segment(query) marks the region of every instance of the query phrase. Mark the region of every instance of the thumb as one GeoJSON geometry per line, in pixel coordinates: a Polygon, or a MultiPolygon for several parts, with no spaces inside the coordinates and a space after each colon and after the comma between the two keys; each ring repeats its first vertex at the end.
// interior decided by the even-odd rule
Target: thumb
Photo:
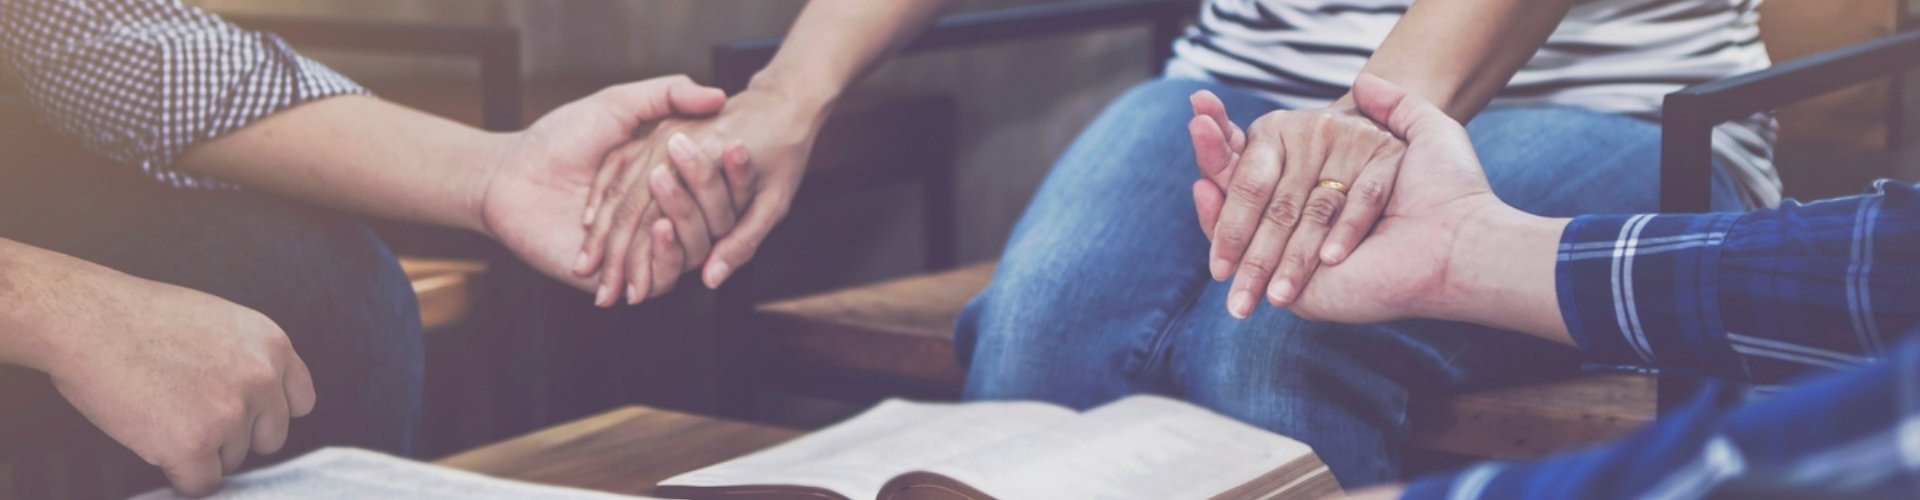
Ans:
{"type": "Polygon", "coordinates": [[[618,85],[601,90],[595,97],[624,119],[634,124],[662,119],[671,116],[702,116],[717,113],[725,105],[725,93],[718,89],[699,85],[684,75],[674,75],[618,85]]]}
{"type": "Polygon", "coordinates": [[[1404,88],[1373,75],[1362,73],[1355,82],[1352,93],[1360,111],[1369,118],[1383,125],[1393,133],[1409,143],[1417,141],[1419,136],[1436,136],[1460,131],[1460,124],[1426,99],[1413,94],[1404,88]]]}

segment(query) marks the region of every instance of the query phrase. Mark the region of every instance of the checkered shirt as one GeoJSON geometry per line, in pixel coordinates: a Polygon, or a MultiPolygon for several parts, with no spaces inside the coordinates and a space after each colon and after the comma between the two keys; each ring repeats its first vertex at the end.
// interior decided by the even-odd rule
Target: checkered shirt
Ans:
{"type": "Polygon", "coordinates": [[[109,159],[136,167],[157,180],[181,187],[231,187],[225,183],[168,169],[187,147],[226,134],[292,105],[322,97],[367,92],[352,81],[297,53],[275,35],[245,30],[177,0],[0,0],[0,81],[33,109],[43,123],[109,159]]]}

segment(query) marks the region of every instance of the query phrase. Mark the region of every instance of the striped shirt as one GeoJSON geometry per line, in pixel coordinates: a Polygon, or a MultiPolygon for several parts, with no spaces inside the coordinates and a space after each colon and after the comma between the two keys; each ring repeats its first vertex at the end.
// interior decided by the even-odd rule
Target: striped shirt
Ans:
{"type": "Polygon", "coordinates": [[[274,35],[243,30],[208,13],[175,0],[0,0],[0,78],[8,92],[22,97],[44,123],[95,152],[120,163],[136,166],[153,178],[180,187],[231,187],[226,184],[173,171],[167,167],[189,146],[224,135],[294,104],[327,96],[367,92],[352,81],[299,54],[274,35]]]}
{"type": "MultiPolygon", "coordinates": [[[[1490,105],[1569,105],[1657,120],[1664,96],[1686,86],[1765,68],[1771,63],[1759,36],[1757,7],[1761,0],[1574,0],[1571,10],[1532,59],[1519,69],[1490,105]]],[[[1221,81],[1260,91],[1282,106],[1294,109],[1324,107],[1341,96],[1414,0],[1208,0],[1196,22],[1174,46],[1175,56],[1166,69],[1169,76],[1221,81]]],[[[1749,207],[1777,205],[1781,187],[1770,158],[1776,127],[1769,116],[1762,114],[1716,127],[1712,140],[1716,157],[1739,183],[1749,207]]]]}
{"type": "Polygon", "coordinates": [[[1563,233],[1556,273],[1559,300],[1567,326],[1580,348],[1599,362],[1648,364],[1714,379],[1700,397],[1642,430],[1609,444],[1532,463],[1493,462],[1413,483],[1404,498],[1700,498],[1716,491],[1724,498],[1754,497],[1753,491],[1772,492],[1771,497],[1920,498],[1920,187],[1881,181],[1867,195],[1802,205],[1789,201],[1779,208],[1747,214],[1590,216],[1575,219],[1563,233]],[[1771,398],[1746,403],[1745,383],[1788,384],[1771,398]]]}

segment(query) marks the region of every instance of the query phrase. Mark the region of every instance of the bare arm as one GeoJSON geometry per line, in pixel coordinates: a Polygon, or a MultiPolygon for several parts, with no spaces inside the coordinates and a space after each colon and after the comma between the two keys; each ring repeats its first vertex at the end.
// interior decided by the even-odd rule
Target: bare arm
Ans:
{"type": "MultiPolygon", "coordinates": [[[[1538,50],[1571,8],[1572,0],[1422,0],[1413,4],[1362,70],[1396,83],[1435,103],[1455,119],[1463,122],[1479,112],[1538,50]]],[[[1351,94],[1341,100],[1350,104],[1351,94]]]]}
{"type": "Polygon", "coordinates": [[[904,46],[940,16],[962,4],[965,0],[812,0],[803,10],[788,34],[785,42],[769,65],[755,76],[751,89],[775,91],[824,110],[850,86],[904,46]]]}
{"type": "Polygon", "coordinates": [[[270,116],[242,129],[187,149],[176,166],[184,170],[237,182],[241,185],[374,216],[481,231],[480,203],[489,174],[498,166],[513,136],[491,133],[374,98],[362,96],[342,96],[306,103],[270,116]]]}

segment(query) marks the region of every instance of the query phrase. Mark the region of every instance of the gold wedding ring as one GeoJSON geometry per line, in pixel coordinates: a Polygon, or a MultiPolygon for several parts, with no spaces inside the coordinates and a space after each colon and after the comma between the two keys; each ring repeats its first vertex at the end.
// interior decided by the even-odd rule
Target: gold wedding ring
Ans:
{"type": "Polygon", "coordinates": [[[1322,179],[1317,186],[1334,190],[1343,194],[1346,194],[1349,188],[1348,184],[1332,179],[1322,179]]]}

